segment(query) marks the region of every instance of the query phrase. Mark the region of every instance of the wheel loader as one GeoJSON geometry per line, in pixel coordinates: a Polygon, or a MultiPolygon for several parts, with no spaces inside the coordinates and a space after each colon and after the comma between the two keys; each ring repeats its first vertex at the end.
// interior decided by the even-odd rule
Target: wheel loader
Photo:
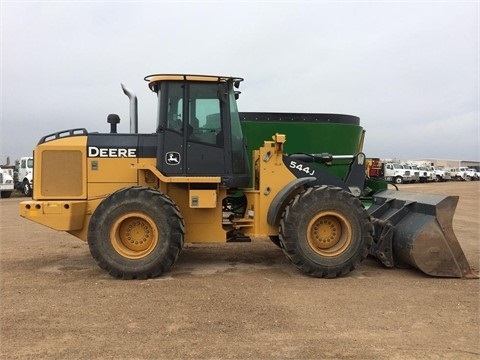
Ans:
{"type": "Polygon", "coordinates": [[[117,133],[119,115],[109,114],[110,133],[89,132],[84,128],[74,128],[43,136],[34,150],[34,172],[33,199],[20,203],[20,216],[87,241],[91,254],[99,266],[114,277],[125,279],[142,279],[160,276],[170,269],[179,255],[185,242],[194,243],[248,241],[252,238],[270,239],[281,249],[293,265],[306,274],[316,277],[333,278],[351,273],[368,256],[373,256],[387,266],[413,267],[429,275],[445,277],[475,277],[453,232],[452,221],[458,197],[406,193],[389,189],[386,183],[366,177],[366,159],[362,149],[365,132],[355,116],[336,114],[239,113],[236,102],[242,78],[225,76],[168,74],[154,74],[144,78],[158,99],[156,130],[152,133],[138,134],[137,98],[134,93],[122,84],[123,91],[130,98],[130,133],[117,133]]]}

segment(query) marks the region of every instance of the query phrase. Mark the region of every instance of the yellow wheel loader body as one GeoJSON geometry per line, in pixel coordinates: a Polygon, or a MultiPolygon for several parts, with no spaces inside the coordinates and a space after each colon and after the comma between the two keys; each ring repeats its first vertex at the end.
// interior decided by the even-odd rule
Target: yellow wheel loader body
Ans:
{"type": "MultiPolygon", "coordinates": [[[[65,231],[87,242],[97,264],[114,276],[127,279],[160,276],[172,266],[185,242],[214,242],[247,241],[252,237],[270,238],[301,271],[316,277],[342,277],[357,268],[368,255],[374,256],[387,266],[412,266],[431,276],[475,278],[453,231],[452,220],[458,199],[454,197],[415,194],[386,190],[386,183],[375,183],[366,178],[366,159],[361,149],[364,131],[359,128],[358,118],[344,115],[297,115],[289,117],[302,126],[302,119],[314,118],[319,122],[326,121],[330,129],[334,126],[336,137],[347,126],[340,121],[352,123],[361,142],[353,146],[358,152],[351,154],[311,153],[299,149],[286,154],[284,146],[290,135],[275,133],[256,148],[249,148],[243,135],[236,103],[238,85],[244,79],[224,76],[167,74],[147,76],[150,89],[158,94],[159,108],[156,132],[147,134],[117,134],[118,115],[109,115],[110,133],[90,133],[81,127],[44,136],[34,150],[34,170],[33,199],[22,202],[18,208],[21,216],[59,231],[65,231]],[[337,162],[343,171],[329,171],[337,162]]],[[[136,129],[136,108],[132,108],[131,129],[136,129]]],[[[126,94],[134,101],[134,94],[122,86],[126,94]]],[[[302,147],[297,138],[295,147],[302,147]]],[[[271,112],[262,119],[271,118],[271,112]]]]}

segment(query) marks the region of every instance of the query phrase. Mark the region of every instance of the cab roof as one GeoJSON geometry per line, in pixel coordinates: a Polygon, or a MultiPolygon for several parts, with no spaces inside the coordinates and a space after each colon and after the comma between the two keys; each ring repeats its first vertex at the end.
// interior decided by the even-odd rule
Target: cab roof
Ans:
{"type": "Polygon", "coordinates": [[[184,74],[153,74],[145,77],[144,80],[148,82],[148,87],[154,92],[155,84],[164,81],[189,81],[196,82],[194,81],[203,82],[224,82],[233,81],[236,87],[238,87],[239,83],[244,80],[243,78],[227,76],[204,75],[184,74]]]}

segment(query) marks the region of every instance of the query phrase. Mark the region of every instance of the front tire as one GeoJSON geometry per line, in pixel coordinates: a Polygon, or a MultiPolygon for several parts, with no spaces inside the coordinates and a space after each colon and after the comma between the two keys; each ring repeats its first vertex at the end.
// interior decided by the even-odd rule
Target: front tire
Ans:
{"type": "Polygon", "coordinates": [[[345,275],[356,268],[368,255],[372,241],[373,226],[370,221],[369,216],[359,200],[351,194],[339,188],[324,186],[310,188],[296,196],[286,208],[280,221],[280,239],[283,245],[283,250],[286,255],[295,266],[311,276],[333,278],[345,275]]]}
{"type": "Polygon", "coordinates": [[[130,187],[118,191],[112,194],[97,207],[90,220],[88,232],[88,242],[91,254],[99,266],[115,277],[125,279],[143,279],[157,277],[169,270],[177,258],[183,246],[185,227],[183,219],[178,208],[170,198],[163,194],[150,188],[140,187],[130,187]]]}

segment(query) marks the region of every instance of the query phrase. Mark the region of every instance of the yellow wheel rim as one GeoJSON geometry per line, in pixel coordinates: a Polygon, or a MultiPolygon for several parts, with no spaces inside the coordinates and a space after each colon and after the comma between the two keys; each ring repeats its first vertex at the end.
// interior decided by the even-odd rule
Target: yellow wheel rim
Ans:
{"type": "Polygon", "coordinates": [[[307,239],[311,249],[320,255],[325,256],[337,256],[347,249],[352,240],[352,230],[350,222],[345,217],[339,213],[334,211],[325,211],[317,214],[309,223],[307,229],[307,239]]]}
{"type": "Polygon", "coordinates": [[[116,251],[125,258],[132,259],[140,259],[150,254],[156,246],[158,242],[158,231],[156,226],[152,219],[144,214],[135,212],[124,215],[118,218],[114,223],[111,229],[110,234],[111,243],[116,251]]]}

